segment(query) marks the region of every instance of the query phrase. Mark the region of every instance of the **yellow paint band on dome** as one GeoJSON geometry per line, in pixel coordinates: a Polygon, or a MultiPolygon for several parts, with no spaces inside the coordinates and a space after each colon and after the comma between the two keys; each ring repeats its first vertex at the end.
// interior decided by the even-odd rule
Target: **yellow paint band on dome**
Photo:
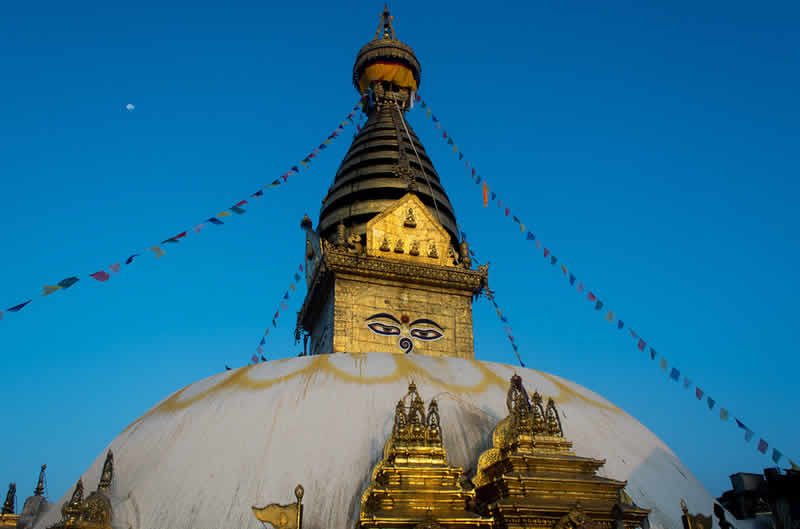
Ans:
{"type": "Polygon", "coordinates": [[[400,87],[409,88],[413,91],[417,90],[418,85],[411,70],[401,64],[393,63],[384,63],[378,62],[367,67],[363,72],[359,80],[359,86],[362,91],[366,90],[371,81],[389,81],[400,87]]]}

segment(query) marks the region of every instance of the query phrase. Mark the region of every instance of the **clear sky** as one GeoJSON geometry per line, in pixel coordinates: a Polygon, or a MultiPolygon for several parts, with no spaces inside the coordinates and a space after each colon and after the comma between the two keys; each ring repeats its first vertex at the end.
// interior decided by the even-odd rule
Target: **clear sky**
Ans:
{"type": "MultiPolygon", "coordinates": [[[[773,463],[754,449],[759,436],[800,461],[798,407],[798,207],[800,76],[797,2],[667,2],[668,7],[649,7],[640,2],[405,2],[392,5],[398,36],[414,48],[422,65],[421,95],[490,186],[576,276],[665,357],[757,433],[748,445],[732,420],[724,423],[665,373],[587,302],[495,206],[483,210],[481,193],[430,121],[417,108],[408,117],[433,160],[476,253],[491,262],[491,283],[529,366],[571,379],[611,399],[662,438],[715,496],[730,487],[727,476],[736,471],[758,472],[773,463]]],[[[9,2],[0,19],[0,241],[0,303],[4,309],[32,297],[29,307],[0,321],[2,428],[0,439],[0,486],[16,480],[20,502],[32,492],[41,463],[47,463],[51,499],[58,499],[122,429],[169,393],[200,379],[247,363],[303,255],[302,217],[307,212],[317,224],[319,204],[352,138],[351,127],[311,167],[222,225],[189,236],[160,259],[145,254],[105,284],[85,277],[196,224],[242,199],[289,169],[325,139],[357,102],[350,75],[356,52],[375,32],[382,3],[356,2],[195,2],[180,4],[169,0],[116,6],[107,2],[9,2]],[[83,278],[74,287],[42,298],[40,289],[73,274],[83,278]]],[[[483,299],[475,305],[476,356],[484,361],[516,362],[492,305],[483,299]]],[[[270,359],[296,355],[292,320],[306,290],[301,286],[266,342],[270,359]]]]}

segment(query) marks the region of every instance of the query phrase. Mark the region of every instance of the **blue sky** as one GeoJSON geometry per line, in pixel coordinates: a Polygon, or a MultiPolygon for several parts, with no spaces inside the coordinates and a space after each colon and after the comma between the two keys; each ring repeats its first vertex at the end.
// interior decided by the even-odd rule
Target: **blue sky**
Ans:
{"type": "MultiPolygon", "coordinates": [[[[574,380],[614,401],[663,439],[715,495],[729,487],[727,475],[739,471],[759,472],[772,461],[754,449],[759,436],[798,461],[797,391],[798,291],[795,272],[800,266],[798,195],[800,92],[796,3],[671,2],[664,8],[635,2],[467,3],[406,2],[392,6],[398,36],[414,48],[422,64],[421,94],[490,187],[572,272],[665,357],[757,433],[749,445],[731,421],[724,423],[635,348],[632,338],[607,323],[496,207],[482,208],[482,195],[425,114],[415,109],[408,118],[431,155],[476,253],[491,262],[491,283],[529,366],[574,380]]],[[[194,381],[247,362],[302,257],[301,217],[307,212],[313,219],[352,136],[350,127],[312,166],[229,222],[188,237],[159,260],[147,254],[105,284],[85,276],[195,225],[278,177],[324,140],[357,102],[350,75],[356,52],[375,33],[382,4],[337,2],[272,5],[263,2],[177,3],[168,1],[119,7],[104,2],[15,4],[6,6],[0,25],[0,173],[2,177],[0,287],[3,309],[33,297],[27,308],[0,321],[4,434],[0,441],[0,482],[17,481],[20,500],[31,493],[41,463],[48,463],[51,499],[58,499],[122,429],[166,395],[194,381]],[[41,298],[41,287],[75,274],[83,278],[74,288],[41,298]]],[[[515,362],[492,305],[483,300],[475,305],[476,354],[481,360],[515,362]]],[[[292,319],[305,291],[300,288],[266,343],[270,359],[295,355],[292,319]]]]}

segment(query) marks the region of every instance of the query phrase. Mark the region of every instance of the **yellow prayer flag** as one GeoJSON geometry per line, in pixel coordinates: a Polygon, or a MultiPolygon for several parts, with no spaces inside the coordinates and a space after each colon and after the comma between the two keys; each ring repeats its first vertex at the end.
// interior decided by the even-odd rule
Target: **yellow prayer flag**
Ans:
{"type": "Polygon", "coordinates": [[[227,211],[224,211],[218,214],[217,213],[217,217],[221,217],[230,216],[231,214],[231,213],[227,211]]]}
{"type": "Polygon", "coordinates": [[[525,225],[521,223],[520,224],[520,231],[521,233],[524,232],[525,229],[525,225]]]}
{"type": "Polygon", "coordinates": [[[45,296],[50,294],[62,288],[61,286],[54,286],[46,285],[44,286],[43,287],[43,292],[42,296],[45,296]]]}
{"type": "Polygon", "coordinates": [[[567,268],[562,263],[561,268],[562,270],[564,275],[566,276],[567,274],[567,268]]]}
{"type": "Polygon", "coordinates": [[[348,121],[344,120],[346,121],[344,121],[339,125],[342,126],[346,126],[348,123],[348,121]]]}
{"type": "Polygon", "coordinates": [[[330,144],[333,143],[329,140],[326,140],[322,143],[326,144],[330,144]]]}
{"type": "Polygon", "coordinates": [[[426,115],[426,116],[430,116],[431,114],[431,109],[428,109],[426,115]]]}
{"type": "Polygon", "coordinates": [[[164,255],[165,255],[165,253],[160,247],[156,245],[156,246],[149,248],[149,250],[152,250],[155,254],[157,258],[159,258],[164,255]]]}
{"type": "Polygon", "coordinates": [[[300,164],[303,165],[307,170],[308,168],[308,166],[306,162],[305,161],[301,161],[300,164]]]}
{"type": "Polygon", "coordinates": [[[612,322],[615,320],[615,316],[613,312],[612,311],[608,311],[606,318],[607,321],[612,322]]]}

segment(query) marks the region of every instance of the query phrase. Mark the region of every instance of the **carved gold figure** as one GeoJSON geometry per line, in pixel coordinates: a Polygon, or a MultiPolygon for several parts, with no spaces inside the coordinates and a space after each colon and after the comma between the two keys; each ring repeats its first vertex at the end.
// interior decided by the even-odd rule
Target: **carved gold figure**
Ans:
{"type": "Polygon", "coordinates": [[[109,450],[104,463],[97,489],[84,499],[84,487],[81,478],[77,483],[70,500],[63,505],[61,511],[63,519],[48,529],[65,529],[69,528],[82,529],[110,529],[113,516],[113,511],[109,495],[113,480],[113,453],[109,450]]]}

